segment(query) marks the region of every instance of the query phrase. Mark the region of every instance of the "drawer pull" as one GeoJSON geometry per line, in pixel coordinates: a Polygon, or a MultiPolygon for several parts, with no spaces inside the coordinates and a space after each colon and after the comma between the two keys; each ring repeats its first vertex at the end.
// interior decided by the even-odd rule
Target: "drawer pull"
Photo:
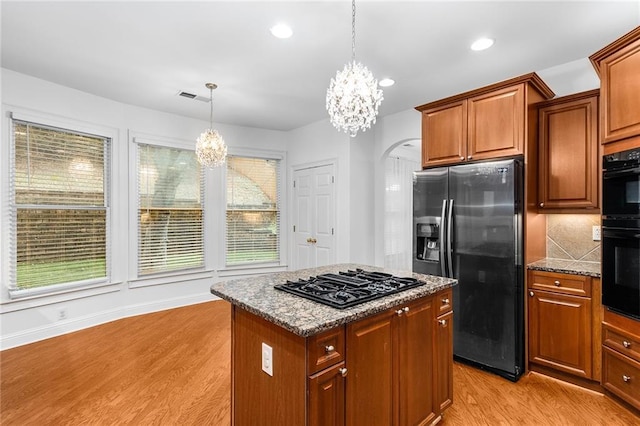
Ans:
{"type": "Polygon", "coordinates": [[[560,281],[556,280],[555,282],[554,280],[554,285],[556,286],[560,286],[560,281]]]}
{"type": "Polygon", "coordinates": [[[443,300],[442,298],[442,304],[445,305],[449,304],[450,302],[448,298],[444,298],[443,300]]]}
{"type": "Polygon", "coordinates": [[[328,345],[326,346],[325,347],[325,352],[328,354],[335,351],[335,347],[332,345],[328,345]]]}
{"type": "Polygon", "coordinates": [[[400,309],[396,311],[396,314],[399,316],[401,316],[403,312],[403,311],[404,310],[400,309]]]}
{"type": "Polygon", "coordinates": [[[409,307],[404,307],[403,310],[404,313],[408,313],[410,309],[409,307]]]}
{"type": "Polygon", "coordinates": [[[631,377],[626,375],[623,375],[622,378],[625,383],[629,383],[631,381],[631,377]]]}
{"type": "Polygon", "coordinates": [[[347,368],[340,368],[339,371],[342,376],[342,377],[346,377],[348,372],[347,368]]]}
{"type": "Polygon", "coordinates": [[[533,297],[534,296],[534,292],[532,291],[530,291],[529,294],[530,297],[533,297]]]}
{"type": "Polygon", "coordinates": [[[625,341],[623,341],[623,346],[628,349],[629,348],[631,347],[631,342],[625,341]]]}
{"type": "Polygon", "coordinates": [[[438,322],[440,325],[445,326],[447,322],[445,319],[440,319],[442,320],[438,320],[438,322]]]}

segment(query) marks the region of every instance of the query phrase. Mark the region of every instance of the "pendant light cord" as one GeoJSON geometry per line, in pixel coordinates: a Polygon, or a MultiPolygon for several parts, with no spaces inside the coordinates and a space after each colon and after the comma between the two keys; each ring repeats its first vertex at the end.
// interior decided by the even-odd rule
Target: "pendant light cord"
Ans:
{"type": "Polygon", "coordinates": [[[355,62],[356,54],[356,40],[355,42],[356,36],[355,20],[356,14],[356,9],[355,0],[352,0],[352,62],[355,62]]]}
{"type": "Polygon", "coordinates": [[[210,130],[213,130],[213,122],[212,118],[213,112],[213,107],[212,96],[213,88],[210,87],[210,130]]]}

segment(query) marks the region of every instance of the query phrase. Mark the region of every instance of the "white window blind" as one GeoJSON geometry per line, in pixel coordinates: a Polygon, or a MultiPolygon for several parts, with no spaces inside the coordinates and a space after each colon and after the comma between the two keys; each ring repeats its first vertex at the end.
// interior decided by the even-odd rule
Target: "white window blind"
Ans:
{"type": "Polygon", "coordinates": [[[234,156],[229,156],[227,160],[227,201],[226,224],[226,266],[250,263],[278,262],[280,258],[280,190],[279,186],[280,160],[234,156]]]}
{"type": "Polygon", "coordinates": [[[204,266],[203,223],[203,183],[201,166],[197,161],[194,151],[146,144],[138,144],[138,274],[142,275],[200,267],[204,266]]]}
{"type": "Polygon", "coordinates": [[[109,172],[110,139],[13,119],[12,124],[12,157],[10,183],[11,234],[10,253],[12,259],[10,269],[10,290],[26,290],[70,283],[80,284],[106,279],[108,275],[109,172]]]}

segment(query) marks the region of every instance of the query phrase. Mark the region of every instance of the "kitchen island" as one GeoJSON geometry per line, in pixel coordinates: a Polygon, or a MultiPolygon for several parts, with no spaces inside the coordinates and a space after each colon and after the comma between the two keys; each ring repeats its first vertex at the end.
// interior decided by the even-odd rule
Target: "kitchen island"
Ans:
{"type": "Polygon", "coordinates": [[[391,271],[366,265],[342,264],[317,268],[264,275],[216,283],[211,288],[211,292],[232,304],[232,355],[232,425],[424,425],[439,422],[443,411],[452,403],[452,287],[457,280],[407,272],[391,271]],[[418,279],[425,284],[345,309],[337,309],[275,289],[273,285],[357,268],[418,279]]]}

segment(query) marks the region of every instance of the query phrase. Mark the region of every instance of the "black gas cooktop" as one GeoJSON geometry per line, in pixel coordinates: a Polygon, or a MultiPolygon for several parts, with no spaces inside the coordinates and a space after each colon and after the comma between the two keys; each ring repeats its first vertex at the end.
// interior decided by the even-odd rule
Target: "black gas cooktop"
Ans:
{"type": "Polygon", "coordinates": [[[281,284],[275,285],[274,288],[294,294],[335,308],[342,309],[389,295],[424,284],[425,283],[413,278],[397,277],[386,273],[365,271],[360,269],[343,272],[319,275],[305,280],[291,281],[281,284]]]}

